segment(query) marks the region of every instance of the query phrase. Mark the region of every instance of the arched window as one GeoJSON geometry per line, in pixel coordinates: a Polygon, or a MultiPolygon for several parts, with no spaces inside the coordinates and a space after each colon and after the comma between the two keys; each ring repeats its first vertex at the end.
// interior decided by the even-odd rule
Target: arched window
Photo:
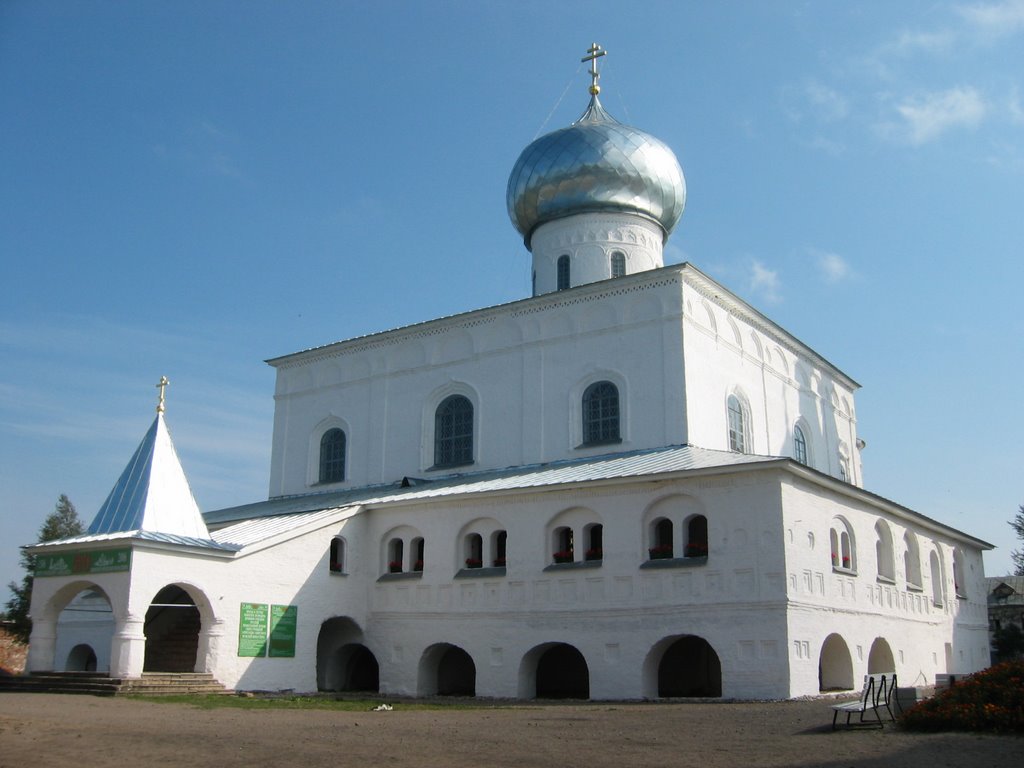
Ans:
{"type": "Polygon", "coordinates": [[[795,459],[800,463],[804,465],[809,465],[807,441],[805,434],[800,426],[796,425],[794,428],[794,449],[795,459]]]}
{"type": "Polygon", "coordinates": [[[343,538],[339,537],[335,537],[331,540],[329,556],[329,571],[339,573],[344,572],[345,542],[343,538]]]}
{"type": "Polygon", "coordinates": [[[557,290],[564,290],[570,288],[570,259],[568,255],[561,255],[557,261],[557,290]]]}
{"type": "Polygon", "coordinates": [[[851,528],[845,520],[837,517],[832,520],[830,533],[831,555],[831,562],[834,569],[846,572],[855,573],[857,569],[856,547],[851,528]]]}
{"type": "Polygon", "coordinates": [[[459,395],[452,395],[443,400],[436,410],[435,419],[434,449],[434,466],[439,467],[451,467],[473,463],[473,406],[466,397],[459,395]]]}
{"type": "Polygon", "coordinates": [[[391,573],[400,573],[403,571],[404,555],[404,541],[399,538],[395,538],[389,541],[388,548],[388,571],[391,573]]]}
{"type": "Polygon", "coordinates": [[[910,531],[906,531],[904,538],[904,564],[905,576],[908,587],[915,587],[919,589],[922,585],[920,555],[916,536],[910,531]]]}
{"type": "Polygon", "coordinates": [[[421,537],[417,537],[412,540],[412,548],[413,558],[412,571],[417,572],[422,572],[424,567],[424,539],[421,537]]]}
{"type": "Polygon", "coordinates": [[[895,569],[892,537],[888,525],[882,520],[876,522],[875,529],[877,538],[876,543],[877,573],[880,578],[891,581],[895,581],[895,569]]]}
{"type": "Polygon", "coordinates": [[[728,418],[728,434],[729,450],[740,453],[746,453],[748,447],[746,410],[737,395],[730,395],[727,402],[728,418]]]}
{"type": "Polygon", "coordinates": [[[958,598],[967,598],[967,588],[965,578],[963,555],[959,548],[955,548],[953,552],[954,595],[958,598]]]}
{"type": "Polygon", "coordinates": [[[584,392],[582,401],[583,441],[585,445],[617,442],[620,441],[619,396],[617,387],[609,381],[601,381],[590,385],[584,392]]]}
{"type": "Polygon", "coordinates": [[[572,527],[562,527],[556,528],[554,532],[554,544],[555,550],[553,554],[554,563],[570,563],[574,562],[574,537],[572,527]]]}
{"type": "Polygon", "coordinates": [[[591,524],[584,529],[584,533],[586,540],[587,548],[585,552],[585,560],[590,561],[599,561],[603,560],[603,526],[600,524],[591,524]]]}
{"type": "Polygon", "coordinates": [[[465,540],[465,566],[468,568],[479,568],[483,567],[483,541],[482,536],[478,533],[470,533],[465,540]]]}
{"type": "Polygon", "coordinates": [[[696,515],[687,521],[686,532],[687,536],[684,551],[684,557],[708,557],[708,529],[707,518],[702,515],[696,515]]]}
{"type": "Polygon", "coordinates": [[[620,251],[612,251],[610,258],[610,270],[612,278],[620,277],[626,275],[625,260],[625,254],[620,251]]]}
{"type": "Polygon", "coordinates": [[[940,562],[937,552],[933,550],[930,554],[930,569],[931,581],[933,604],[938,607],[943,606],[943,587],[942,574],[940,562]]]}
{"type": "Polygon", "coordinates": [[[346,435],[340,428],[332,428],[324,433],[320,442],[320,453],[319,482],[324,483],[342,482],[345,478],[346,435]]]}
{"type": "Polygon", "coordinates": [[[496,567],[505,567],[507,559],[507,532],[503,530],[493,533],[492,544],[494,555],[493,565],[496,567]]]}
{"type": "Polygon", "coordinates": [[[651,559],[665,559],[672,558],[674,553],[673,544],[673,525],[670,519],[662,518],[654,522],[652,529],[652,543],[649,549],[649,554],[651,559]]]}

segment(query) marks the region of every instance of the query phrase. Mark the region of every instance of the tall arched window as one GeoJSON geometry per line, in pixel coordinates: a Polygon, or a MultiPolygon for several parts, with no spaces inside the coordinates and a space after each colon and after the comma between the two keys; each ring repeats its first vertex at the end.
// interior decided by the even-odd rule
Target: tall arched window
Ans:
{"type": "Polygon", "coordinates": [[[625,262],[625,255],[620,251],[613,251],[610,257],[610,270],[612,278],[620,277],[626,275],[625,262]]]}
{"type": "Polygon", "coordinates": [[[603,525],[598,523],[586,526],[584,530],[587,547],[585,553],[585,560],[590,561],[599,561],[603,559],[603,525]]]}
{"type": "Polygon", "coordinates": [[[583,444],[595,444],[620,441],[619,404],[619,396],[617,387],[609,381],[601,381],[590,385],[584,392],[582,403],[583,435],[583,444]]]}
{"type": "Polygon", "coordinates": [[[809,465],[808,455],[807,440],[801,427],[797,424],[794,428],[794,449],[795,459],[800,463],[804,465],[809,465]]]}
{"type": "Polygon", "coordinates": [[[663,559],[672,558],[674,553],[673,544],[673,526],[672,521],[665,518],[656,520],[652,529],[652,546],[649,547],[649,554],[651,559],[663,559]]]}
{"type": "Polygon", "coordinates": [[[684,557],[708,557],[708,527],[707,518],[702,515],[697,515],[687,520],[686,533],[686,541],[684,551],[684,557]]]}
{"type": "Polygon", "coordinates": [[[895,581],[895,569],[892,537],[888,525],[880,520],[876,522],[875,529],[877,537],[876,542],[876,548],[877,570],[878,576],[886,580],[895,581]]]}
{"type": "Polygon", "coordinates": [[[904,566],[905,576],[908,587],[915,587],[920,588],[922,584],[921,566],[919,550],[916,536],[910,531],[906,531],[904,538],[904,566]]]}
{"type": "Polygon", "coordinates": [[[331,540],[329,556],[329,571],[340,573],[344,572],[345,546],[345,542],[343,538],[339,537],[335,537],[331,540]]]}
{"type": "Polygon", "coordinates": [[[320,448],[319,482],[324,483],[342,482],[345,478],[346,435],[340,428],[331,428],[321,437],[320,448]]]}
{"type": "Polygon", "coordinates": [[[954,593],[958,599],[967,597],[967,590],[964,567],[964,560],[962,552],[959,548],[955,548],[953,552],[954,593]]]}
{"type": "Polygon", "coordinates": [[[746,453],[748,448],[746,414],[744,407],[737,395],[730,395],[727,402],[728,418],[728,430],[729,450],[740,453],[746,453]]]}
{"type": "Polygon", "coordinates": [[[434,465],[438,467],[449,467],[473,463],[473,406],[465,396],[453,395],[440,402],[435,415],[434,454],[434,465]]]}
{"type": "Polygon", "coordinates": [[[570,260],[568,255],[561,255],[557,261],[557,290],[564,290],[570,288],[570,260]]]}
{"type": "Polygon", "coordinates": [[[941,567],[938,554],[933,550],[930,554],[929,558],[933,605],[940,607],[944,604],[943,597],[944,592],[941,567]]]}

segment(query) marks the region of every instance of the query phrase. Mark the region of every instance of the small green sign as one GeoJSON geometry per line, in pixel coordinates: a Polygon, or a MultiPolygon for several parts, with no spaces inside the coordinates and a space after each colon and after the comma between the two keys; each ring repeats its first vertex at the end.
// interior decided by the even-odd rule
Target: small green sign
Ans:
{"type": "Polygon", "coordinates": [[[268,608],[267,604],[241,603],[240,610],[238,657],[263,657],[267,655],[268,608]]]}
{"type": "Polygon", "coordinates": [[[297,625],[297,606],[271,605],[269,657],[295,657],[297,625]]]}
{"type": "Polygon", "coordinates": [[[35,564],[34,577],[49,577],[94,574],[129,571],[131,566],[131,548],[85,551],[67,551],[58,553],[38,555],[35,564]]]}

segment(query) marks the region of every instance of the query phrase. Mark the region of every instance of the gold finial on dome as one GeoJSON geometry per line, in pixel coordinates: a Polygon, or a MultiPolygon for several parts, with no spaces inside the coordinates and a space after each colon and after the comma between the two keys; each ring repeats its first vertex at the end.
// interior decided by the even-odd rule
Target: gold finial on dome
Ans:
{"type": "Polygon", "coordinates": [[[599,44],[595,42],[588,51],[589,55],[580,60],[583,62],[591,61],[590,77],[593,79],[589,89],[590,94],[594,96],[598,95],[600,91],[600,87],[598,83],[600,75],[597,68],[597,59],[607,54],[607,51],[601,48],[599,44]]]}
{"type": "Polygon", "coordinates": [[[156,386],[159,390],[159,399],[156,411],[159,414],[165,412],[165,389],[170,382],[166,376],[162,376],[159,382],[156,386]]]}

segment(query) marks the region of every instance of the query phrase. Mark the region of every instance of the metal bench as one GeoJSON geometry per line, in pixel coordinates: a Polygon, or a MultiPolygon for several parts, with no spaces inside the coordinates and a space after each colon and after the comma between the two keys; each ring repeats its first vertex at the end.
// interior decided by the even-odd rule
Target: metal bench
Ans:
{"type": "Polygon", "coordinates": [[[839,712],[846,712],[846,726],[861,725],[884,728],[879,709],[883,708],[887,711],[891,720],[895,722],[895,715],[893,711],[893,699],[895,695],[895,707],[903,710],[896,695],[897,685],[897,676],[895,672],[865,675],[863,688],[859,700],[831,705],[834,711],[832,729],[836,729],[839,712]],[[855,713],[859,715],[859,723],[850,724],[851,718],[855,713]],[[874,715],[874,720],[866,719],[868,712],[874,715]]]}

